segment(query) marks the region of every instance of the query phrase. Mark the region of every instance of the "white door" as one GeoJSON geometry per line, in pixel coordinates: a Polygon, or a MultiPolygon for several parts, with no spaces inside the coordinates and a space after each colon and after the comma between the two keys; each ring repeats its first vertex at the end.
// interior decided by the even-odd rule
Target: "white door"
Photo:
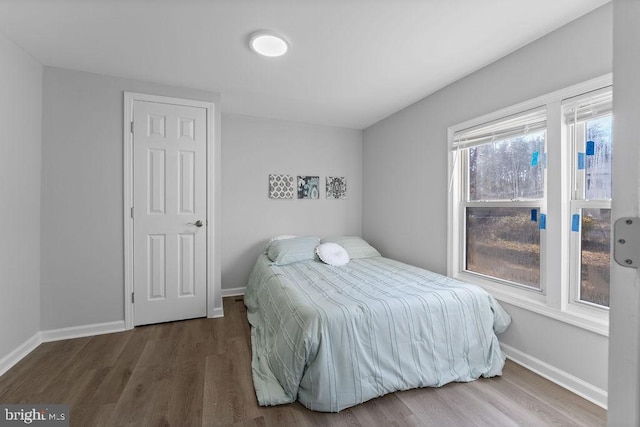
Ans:
{"type": "Polygon", "coordinates": [[[206,316],[206,220],[207,216],[206,183],[207,120],[205,108],[135,100],[133,104],[133,211],[134,324],[139,325],[206,316]]]}

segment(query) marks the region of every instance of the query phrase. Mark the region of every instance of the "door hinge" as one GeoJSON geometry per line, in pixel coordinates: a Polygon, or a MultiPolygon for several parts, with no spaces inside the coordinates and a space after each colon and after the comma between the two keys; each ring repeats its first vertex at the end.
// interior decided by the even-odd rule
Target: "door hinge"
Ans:
{"type": "Polygon", "coordinates": [[[625,267],[638,268],[640,265],[640,218],[630,217],[623,217],[615,221],[614,226],[614,258],[617,263],[625,267]]]}
{"type": "Polygon", "coordinates": [[[131,218],[134,218],[134,207],[131,207],[130,212],[131,218]]]}
{"type": "Polygon", "coordinates": [[[134,133],[134,122],[132,122],[134,121],[130,122],[130,132],[133,133],[134,133]]]}
{"type": "Polygon", "coordinates": [[[135,303],[135,295],[134,297],[135,293],[133,291],[131,294],[131,303],[135,303]]]}

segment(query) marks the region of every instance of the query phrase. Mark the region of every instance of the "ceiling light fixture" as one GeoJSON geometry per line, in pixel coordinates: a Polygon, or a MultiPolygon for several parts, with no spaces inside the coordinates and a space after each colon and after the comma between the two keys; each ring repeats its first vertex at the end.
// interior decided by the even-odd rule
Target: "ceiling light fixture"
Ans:
{"type": "Polygon", "coordinates": [[[263,30],[256,32],[251,35],[249,44],[251,49],[258,54],[269,57],[278,57],[284,55],[287,51],[289,46],[286,40],[281,36],[271,31],[263,30]]]}

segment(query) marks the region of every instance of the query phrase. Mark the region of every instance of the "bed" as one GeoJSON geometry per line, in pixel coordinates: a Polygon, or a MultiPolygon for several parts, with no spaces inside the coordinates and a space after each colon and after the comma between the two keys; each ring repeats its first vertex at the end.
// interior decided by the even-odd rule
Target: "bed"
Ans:
{"type": "MultiPolygon", "coordinates": [[[[250,276],[245,294],[245,303],[251,328],[253,381],[258,401],[261,406],[284,404],[298,400],[310,410],[336,412],[391,392],[427,386],[438,387],[451,382],[468,382],[478,378],[501,375],[505,360],[496,335],[506,329],[511,319],[491,295],[479,287],[384,257],[360,238],[350,237],[346,240],[334,239],[349,255],[348,264],[330,265],[321,261],[313,249],[321,243],[313,237],[301,253],[314,252],[282,258],[272,256],[273,241],[265,253],[259,256],[250,276]]],[[[275,245],[293,245],[299,238],[275,240],[275,245]]]]}

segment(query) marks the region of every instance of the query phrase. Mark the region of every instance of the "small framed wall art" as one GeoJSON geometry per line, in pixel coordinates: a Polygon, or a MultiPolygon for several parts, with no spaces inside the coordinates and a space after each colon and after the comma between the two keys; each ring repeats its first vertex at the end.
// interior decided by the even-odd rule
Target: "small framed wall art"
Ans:
{"type": "Polygon", "coordinates": [[[347,186],[346,183],[346,177],[336,177],[326,176],[326,199],[345,199],[346,197],[347,186]]]}
{"type": "Polygon", "coordinates": [[[293,176],[284,174],[269,174],[269,197],[273,199],[292,199],[294,196],[294,180],[293,176]]]}
{"type": "Polygon", "coordinates": [[[319,199],[319,176],[297,176],[297,195],[298,199],[319,199]]]}

